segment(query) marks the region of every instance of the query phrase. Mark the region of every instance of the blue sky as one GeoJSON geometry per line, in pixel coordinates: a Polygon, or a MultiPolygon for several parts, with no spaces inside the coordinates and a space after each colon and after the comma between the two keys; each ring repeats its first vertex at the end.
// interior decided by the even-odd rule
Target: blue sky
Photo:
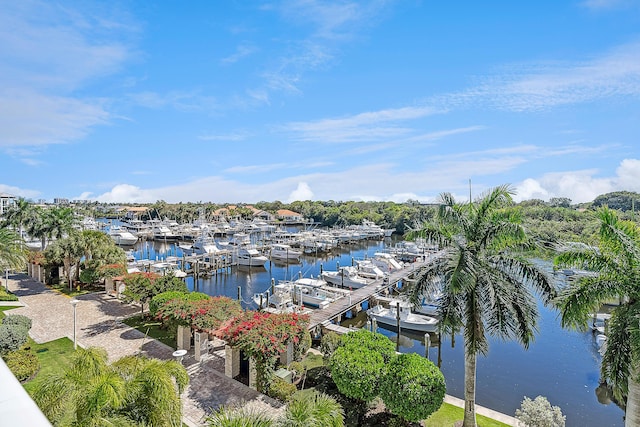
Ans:
{"type": "Polygon", "coordinates": [[[640,2],[636,0],[516,1],[313,1],[112,1],[3,1],[0,20],[0,191],[35,199],[59,197],[117,202],[191,201],[238,202],[313,200],[433,200],[443,191],[466,197],[470,179],[474,194],[507,182],[517,189],[516,199],[564,197],[583,203],[602,193],[619,190],[640,191],[640,2]]]}

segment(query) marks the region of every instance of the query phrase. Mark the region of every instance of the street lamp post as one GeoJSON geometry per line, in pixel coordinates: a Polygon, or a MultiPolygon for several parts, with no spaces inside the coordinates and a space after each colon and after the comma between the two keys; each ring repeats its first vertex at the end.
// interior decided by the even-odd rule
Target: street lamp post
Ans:
{"type": "Polygon", "coordinates": [[[8,274],[9,270],[7,269],[5,269],[5,289],[7,292],[7,293],[9,292],[8,285],[8,274]]]}
{"type": "Polygon", "coordinates": [[[77,324],[76,319],[76,307],[79,302],[80,301],[74,298],[69,302],[72,304],[73,308],[73,338],[74,350],[78,349],[77,348],[76,329],[77,324]]]}

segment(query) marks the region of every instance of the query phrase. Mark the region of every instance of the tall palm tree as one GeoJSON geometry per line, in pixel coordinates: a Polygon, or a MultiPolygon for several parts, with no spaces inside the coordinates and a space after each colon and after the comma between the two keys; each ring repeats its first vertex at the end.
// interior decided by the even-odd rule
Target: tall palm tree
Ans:
{"type": "Polygon", "coordinates": [[[130,426],[147,425],[172,427],[181,425],[181,408],[179,395],[188,382],[188,376],[183,366],[174,360],[162,361],[136,356],[126,357],[110,365],[108,364],[106,350],[97,348],[78,349],[70,366],[61,373],[53,373],[39,380],[33,393],[33,398],[45,415],[56,425],[105,426],[130,426]]]}
{"type": "Polygon", "coordinates": [[[463,329],[464,347],[465,408],[463,427],[476,426],[475,401],[477,355],[487,355],[488,349],[487,335],[516,340],[526,348],[534,338],[538,313],[535,299],[532,290],[537,292],[544,303],[549,303],[556,294],[552,283],[543,272],[519,255],[519,249],[531,244],[515,210],[511,209],[513,190],[505,185],[493,189],[474,202],[457,203],[451,193],[440,194],[440,207],[436,218],[410,233],[409,237],[422,237],[440,246],[441,252],[431,263],[418,271],[411,294],[413,301],[417,303],[422,295],[441,292],[441,331],[453,334],[463,329]]]}
{"type": "Polygon", "coordinates": [[[27,233],[33,237],[41,240],[41,249],[44,250],[49,239],[56,238],[61,238],[70,233],[77,221],[77,219],[72,209],[68,207],[56,207],[45,209],[36,206],[31,212],[30,218],[27,221],[27,233]]]}
{"type": "Polygon", "coordinates": [[[4,213],[4,223],[13,227],[19,231],[19,235],[23,237],[24,226],[30,217],[32,208],[32,206],[30,202],[23,198],[18,198],[4,213]]]}
{"type": "Polygon", "coordinates": [[[623,303],[613,311],[609,324],[607,346],[601,362],[601,374],[611,387],[617,400],[626,403],[625,426],[640,426],[640,258],[640,228],[636,223],[620,220],[615,212],[605,207],[598,211],[600,223],[598,247],[570,248],[561,252],[556,258],[555,263],[559,266],[584,268],[599,273],[595,276],[586,276],[570,284],[560,293],[559,302],[563,326],[584,329],[593,312],[597,312],[605,301],[614,298],[620,298],[623,303]]]}
{"type": "Polygon", "coordinates": [[[2,227],[0,230],[0,270],[10,269],[10,270],[23,268],[26,262],[26,248],[23,239],[18,234],[6,227],[2,227]]]}

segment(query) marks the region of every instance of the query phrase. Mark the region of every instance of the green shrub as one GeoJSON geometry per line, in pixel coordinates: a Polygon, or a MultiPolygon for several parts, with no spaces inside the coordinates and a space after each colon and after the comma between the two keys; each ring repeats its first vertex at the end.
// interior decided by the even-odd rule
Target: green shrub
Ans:
{"type": "Polygon", "coordinates": [[[340,343],[340,335],[332,331],[328,331],[327,333],[323,334],[321,339],[320,346],[320,350],[323,354],[325,358],[329,358],[333,353],[340,343]]]}
{"type": "Polygon", "coordinates": [[[0,301],[18,301],[18,297],[12,293],[0,292],[0,301]]]}
{"type": "Polygon", "coordinates": [[[305,370],[305,369],[304,365],[300,362],[295,361],[290,363],[287,369],[293,372],[293,375],[295,379],[300,378],[303,374],[305,370]]]}
{"type": "Polygon", "coordinates": [[[86,268],[80,273],[79,278],[80,282],[84,284],[91,284],[96,283],[101,279],[100,275],[95,269],[91,268],[86,268]]]}
{"type": "Polygon", "coordinates": [[[378,333],[374,333],[363,329],[350,332],[341,336],[339,347],[347,347],[355,351],[366,350],[374,351],[380,354],[383,358],[385,362],[388,362],[396,356],[395,345],[385,335],[378,333]]]}
{"type": "Polygon", "coordinates": [[[385,366],[385,361],[382,355],[376,351],[365,348],[356,351],[352,348],[345,346],[340,346],[334,352],[329,361],[329,365],[332,377],[340,393],[348,397],[358,399],[369,402],[378,395],[378,381],[382,373],[385,366]]]}
{"type": "Polygon", "coordinates": [[[27,330],[31,329],[32,324],[32,320],[28,317],[23,315],[7,315],[2,321],[3,324],[8,325],[19,325],[27,329],[27,330]]]}
{"type": "Polygon", "coordinates": [[[8,353],[4,358],[7,365],[16,378],[20,381],[23,382],[34,376],[40,368],[40,363],[33,351],[23,349],[8,353]]]}
{"type": "Polygon", "coordinates": [[[0,325],[0,355],[4,355],[10,352],[18,350],[21,347],[26,343],[28,336],[28,329],[21,325],[11,324],[3,324],[0,325]]]}
{"type": "Polygon", "coordinates": [[[427,418],[433,413],[439,409],[443,402],[446,389],[444,376],[436,366],[429,360],[414,353],[399,355],[388,364],[386,371],[380,382],[380,395],[388,410],[393,413],[409,421],[418,422],[427,418]]]}
{"type": "Polygon", "coordinates": [[[281,401],[288,402],[291,398],[293,394],[297,391],[297,387],[295,385],[275,376],[269,385],[268,395],[273,398],[277,399],[281,401]]]}

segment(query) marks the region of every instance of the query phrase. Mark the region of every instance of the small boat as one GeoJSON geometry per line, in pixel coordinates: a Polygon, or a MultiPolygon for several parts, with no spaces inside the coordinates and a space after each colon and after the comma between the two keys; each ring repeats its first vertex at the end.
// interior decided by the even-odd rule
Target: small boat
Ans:
{"type": "Polygon", "coordinates": [[[301,257],[302,253],[301,251],[293,249],[290,245],[286,244],[277,243],[272,245],[270,251],[270,255],[272,259],[289,260],[297,260],[301,257]]]}
{"type": "MultiPolygon", "coordinates": [[[[430,316],[422,315],[411,312],[411,306],[408,304],[400,304],[399,322],[401,330],[408,330],[420,332],[437,332],[439,320],[430,316]]],[[[372,319],[375,319],[377,323],[385,325],[389,327],[396,328],[398,323],[398,316],[397,307],[386,308],[380,305],[377,305],[367,311],[368,316],[372,319]]]]}
{"type": "Polygon", "coordinates": [[[595,313],[592,318],[591,325],[592,330],[600,334],[605,334],[605,323],[609,321],[611,317],[611,314],[605,313],[595,313]]]}
{"type": "Polygon", "coordinates": [[[322,274],[322,278],[328,283],[333,286],[337,286],[345,288],[358,289],[374,282],[374,279],[359,276],[356,267],[345,266],[336,271],[324,271],[322,274]]]}
{"type": "Polygon", "coordinates": [[[234,255],[233,262],[235,264],[246,266],[255,267],[263,267],[268,260],[266,256],[260,254],[258,250],[254,248],[246,246],[242,246],[234,250],[233,255],[234,255]]]}
{"type": "Polygon", "coordinates": [[[186,273],[179,269],[178,265],[174,263],[168,262],[160,262],[151,264],[150,268],[152,272],[159,274],[163,276],[171,274],[179,278],[183,278],[187,277],[187,273],[186,273]]]}
{"type": "Polygon", "coordinates": [[[376,265],[370,260],[361,260],[356,262],[357,264],[357,269],[358,275],[363,277],[375,279],[379,279],[384,277],[385,273],[376,265]]]}
{"type": "Polygon", "coordinates": [[[111,226],[109,230],[108,234],[111,238],[117,245],[126,246],[131,246],[135,244],[138,240],[138,236],[129,231],[128,231],[117,226],[111,226]]]}
{"type": "Polygon", "coordinates": [[[202,232],[195,240],[192,246],[192,250],[197,254],[212,254],[220,252],[220,251],[213,236],[207,232],[202,232]]]}

